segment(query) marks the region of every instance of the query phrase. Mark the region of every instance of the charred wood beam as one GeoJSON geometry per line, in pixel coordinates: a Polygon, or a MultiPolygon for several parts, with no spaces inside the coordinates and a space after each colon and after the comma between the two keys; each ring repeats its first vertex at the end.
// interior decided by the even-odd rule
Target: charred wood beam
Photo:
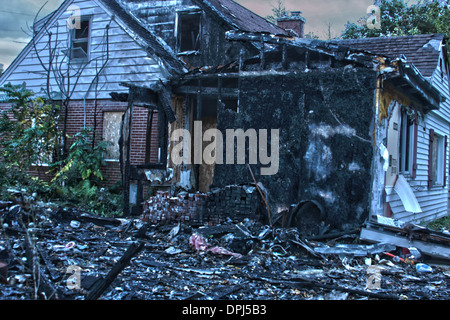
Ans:
{"type": "Polygon", "coordinates": [[[24,241],[26,257],[27,257],[27,267],[30,271],[33,277],[35,294],[46,300],[60,300],[63,296],[62,292],[56,288],[47,276],[43,271],[40,265],[39,258],[39,252],[36,246],[37,245],[30,240],[31,235],[27,233],[24,241]]]}
{"type": "Polygon", "coordinates": [[[110,95],[113,101],[126,102],[128,101],[128,93],[125,93],[111,92],[110,95]]]}
{"type": "Polygon", "coordinates": [[[130,95],[133,95],[133,99],[134,105],[140,105],[146,107],[153,107],[157,106],[163,110],[166,114],[167,118],[171,123],[176,121],[176,116],[171,104],[171,87],[161,81],[157,82],[159,83],[154,84],[149,88],[141,87],[127,83],[120,83],[120,85],[124,86],[129,88],[130,95]]]}
{"type": "MultiPolygon", "coordinates": [[[[175,93],[180,94],[198,94],[199,87],[195,86],[180,86],[174,90],[175,93]]],[[[237,97],[238,93],[237,89],[231,88],[223,88],[223,86],[220,90],[220,95],[223,97],[237,97]]],[[[219,95],[219,88],[217,87],[206,87],[202,88],[202,95],[209,96],[215,96],[219,95]]],[[[214,76],[219,77],[219,74],[214,76]]]]}
{"type": "Polygon", "coordinates": [[[226,31],[226,39],[232,41],[237,41],[261,43],[261,42],[270,44],[281,45],[286,45],[294,47],[301,47],[327,55],[334,56],[339,59],[343,59],[348,51],[347,47],[325,41],[299,38],[291,38],[264,33],[237,31],[226,31]]]}
{"type": "Polygon", "coordinates": [[[119,274],[129,263],[133,257],[137,254],[143,249],[145,244],[141,242],[132,242],[124,254],[120,259],[113,267],[110,271],[105,278],[97,282],[92,289],[86,296],[86,300],[97,300],[104,292],[116,278],[119,274]]]}
{"type": "MultiPolygon", "coordinates": [[[[202,99],[203,91],[202,82],[199,78],[198,83],[197,100],[197,104],[196,117],[195,115],[196,120],[201,121],[202,117],[202,99]]],[[[200,177],[199,173],[200,167],[200,165],[199,164],[195,164],[195,179],[197,191],[199,187],[200,177]]],[[[198,157],[194,154],[194,158],[198,157]]],[[[201,154],[200,157],[198,158],[201,158],[201,154]]]]}
{"type": "Polygon", "coordinates": [[[168,126],[169,122],[173,122],[169,120],[167,114],[164,112],[158,112],[158,144],[159,148],[158,155],[158,163],[161,163],[165,165],[167,162],[167,158],[169,139],[168,126]]]}
{"type": "Polygon", "coordinates": [[[265,44],[264,43],[264,38],[262,34],[261,36],[260,42],[261,47],[260,52],[260,66],[261,70],[264,70],[265,68],[265,57],[264,48],[265,44]]]}
{"type": "Polygon", "coordinates": [[[223,92],[222,83],[222,79],[220,76],[218,79],[218,84],[217,88],[218,90],[217,101],[217,105],[219,109],[220,104],[221,106],[222,100],[222,90],[223,92]]]}
{"type": "Polygon", "coordinates": [[[284,44],[282,46],[282,66],[283,70],[286,70],[288,68],[287,55],[287,46],[288,45],[284,44]]]}
{"type": "MultiPolygon", "coordinates": [[[[264,76],[269,75],[280,75],[280,76],[284,75],[295,74],[296,73],[291,71],[285,70],[281,71],[277,70],[271,70],[249,71],[242,71],[231,73],[233,72],[219,73],[210,73],[192,74],[183,76],[182,81],[194,80],[205,79],[214,79],[220,76],[220,77],[224,79],[228,79],[237,78],[237,79],[244,78],[248,78],[264,76]]],[[[197,91],[198,89],[196,86],[192,86],[195,87],[197,91]]],[[[197,94],[196,90],[193,94],[197,94]]],[[[183,87],[180,84],[179,87],[183,87]]]]}
{"type": "Polygon", "coordinates": [[[126,113],[128,116],[123,119],[126,121],[123,121],[124,125],[122,129],[125,132],[122,132],[122,136],[125,136],[124,142],[125,152],[124,156],[125,160],[123,177],[124,197],[124,205],[123,212],[125,216],[130,215],[130,202],[129,198],[130,178],[131,154],[131,135],[133,112],[134,98],[133,94],[135,90],[130,90],[128,105],[126,113]]]}
{"type": "MultiPolygon", "coordinates": [[[[116,278],[125,267],[127,267],[133,257],[137,255],[145,246],[145,242],[139,241],[133,241],[129,246],[123,255],[119,260],[112,268],[105,278],[101,280],[96,282],[94,286],[88,293],[85,300],[97,300],[116,278]]],[[[136,232],[135,237],[138,239],[145,237],[148,226],[149,225],[145,224],[136,232]]]]}

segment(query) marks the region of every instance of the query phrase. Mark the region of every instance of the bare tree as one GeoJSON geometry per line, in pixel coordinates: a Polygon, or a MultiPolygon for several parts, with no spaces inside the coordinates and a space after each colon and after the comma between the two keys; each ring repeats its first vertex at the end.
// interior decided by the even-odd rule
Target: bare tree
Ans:
{"type": "Polygon", "coordinates": [[[333,30],[333,25],[329,20],[326,24],[326,31],[324,33],[324,39],[329,41],[330,40],[336,39],[338,36],[333,30]]]}
{"type": "MultiPolygon", "coordinates": [[[[95,64],[95,71],[85,98],[93,86],[94,90],[95,102],[97,96],[99,79],[109,59],[109,24],[105,29],[104,42],[104,49],[101,54],[94,57],[78,60],[74,63],[73,54],[73,43],[71,40],[71,32],[75,31],[68,28],[65,23],[62,27],[58,20],[53,26],[47,22],[52,19],[52,14],[38,21],[38,17],[46,2],[36,14],[32,27],[30,28],[32,39],[31,41],[35,55],[43,69],[42,73],[46,80],[46,84],[43,90],[46,97],[54,107],[60,102],[63,111],[62,140],[60,154],[56,156],[61,160],[65,157],[67,150],[67,127],[69,104],[77,88],[80,79],[87,76],[83,74],[87,67],[95,64]],[[60,38],[62,34],[66,34],[66,37],[60,38]],[[46,40],[44,47],[41,42],[46,40]]],[[[71,17],[75,14],[72,12],[71,17]]]]}

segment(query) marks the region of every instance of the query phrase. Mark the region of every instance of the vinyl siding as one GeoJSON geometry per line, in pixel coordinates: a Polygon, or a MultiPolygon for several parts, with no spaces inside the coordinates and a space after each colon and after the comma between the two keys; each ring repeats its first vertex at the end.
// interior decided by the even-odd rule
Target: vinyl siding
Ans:
{"type": "Polygon", "coordinates": [[[418,129],[417,158],[417,175],[415,179],[406,177],[420,205],[422,212],[415,214],[410,212],[406,212],[398,196],[395,192],[386,198],[396,219],[418,223],[433,220],[444,216],[448,214],[448,210],[449,160],[449,146],[447,147],[445,167],[446,177],[446,186],[434,186],[428,190],[427,184],[428,174],[429,129],[433,129],[435,133],[441,136],[450,136],[450,126],[449,122],[450,116],[450,98],[448,77],[441,78],[440,68],[437,68],[430,80],[430,81],[439,92],[446,98],[445,102],[441,103],[439,110],[429,112],[419,124],[418,129]]]}

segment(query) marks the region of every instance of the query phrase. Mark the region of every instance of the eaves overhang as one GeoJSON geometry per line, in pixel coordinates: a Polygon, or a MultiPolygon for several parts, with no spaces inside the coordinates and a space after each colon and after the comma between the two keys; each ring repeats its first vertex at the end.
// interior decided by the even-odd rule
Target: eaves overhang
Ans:
{"type": "Polygon", "coordinates": [[[399,92],[414,102],[422,107],[424,114],[432,110],[438,110],[441,103],[445,101],[445,99],[433,85],[421,75],[420,71],[413,65],[404,63],[399,60],[398,66],[395,72],[388,73],[384,73],[385,77],[384,80],[395,88],[399,92]]]}

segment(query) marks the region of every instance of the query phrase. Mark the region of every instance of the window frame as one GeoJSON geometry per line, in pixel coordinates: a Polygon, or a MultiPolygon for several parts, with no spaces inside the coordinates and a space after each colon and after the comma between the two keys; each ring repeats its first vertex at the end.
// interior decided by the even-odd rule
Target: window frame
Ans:
{"type": "Polygon", "coordinates": [[[69,39],[70,43],[69,52],[69,60],[72,62],[84,62],[89,61],[90,57],[90,52],[91,46],[90,42],[91,38],[92,26],[92,17],[93,16],[90,15],[86,16],[82,16],[80,19],[80,25],[81,27],[82,23],[88,21],[88,32],[87,37],[83,38],[76,38],[76,33],[77,29],[76,28],[72,29],[69,30],[69,39]],[[73,54],[74,48],[74,44],[81,44],[83,43],[87,43],[87,48],[86,57],[74,57],[74,52],[73,54]]]}
{"type": "Polygon", "coordinates": [[[428,171],[428,188],[439,187],[445,187],[446,185],[447,173],[446,175],[447,157],[447,147],[448,139],[446,135],[439,134],[433,129],[429,129],[429,148],[428,171]]]}
{"type": "Polygon", "coordinates": [[[400,128],[399,159],[399,172],[406,176],[408,176],[412,178],[416,178],[417,164],[417,144],[418,122],[417,118],[410,117],[406,112],[402,111],[401,114],[400,128]]]}
{"type": "Polygon", "coordinates": [[[197,53],[200,51],[200,47],[202,36],[202,12],[200,8],[193,8],[195,9],[183,10],[178,10],[176,13],[175,30],[176,50],[178,54],[197,53]],[[196,43],[195,43],[193,48],[189,50],[182,50],[182,33],[181,29],[183,26],[182,21],[184,17],[193,16],[198,15],[198,30],[196,43]]]}

